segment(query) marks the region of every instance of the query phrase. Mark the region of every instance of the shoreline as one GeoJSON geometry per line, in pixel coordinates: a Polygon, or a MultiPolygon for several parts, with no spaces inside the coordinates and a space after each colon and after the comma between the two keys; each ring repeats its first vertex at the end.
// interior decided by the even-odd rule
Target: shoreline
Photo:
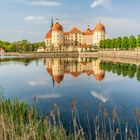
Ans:
{"type": "Polygon", "coordinates": [[[49,58],[56,57],[56,58],[59,57],[57,58],[62,57],[73,57],[76,58],[74,57],[78,58],[79,56],[78,52],[73,52],[65,53],[67,52],[60,53],[62,52],[58,53],[44,53],[46,52],[40,53],[36,52],[32,52],[30,53],[0,53],[0,56],[11,56],[15,57],[13,56],[20,58],[38,58],[51,57],[49,58]]]}
{"type": "Polygon", "coordinates": [[[94,52],[90,53],[92,52],[81,53],[81,58],[97,57],[99,60],[104,61],[114,62],[133,64],[140,65],[140,51],[121,51],[123,50],[119,51],[109,51],[105,50],[103,51],[96,52],[92,53],[94,52]]]}
{"type": "Polygon", "coordinates": [[[0,53],[0,57],[6,56],[9,57],[7,56],[22,58],[42,58],[47,57],[54,58],[52,57],[59,58],[71,57],[78,58],[98,58],[102,60],[102,59],[105,60],[103,59],[110,61],[116,60],[119,61],[128,61],[128,63],[132,61],[139,62],[140,62],[140,51],[122,51],[124,50],[118,51],[104,50],[100,50],[97,52],[81,52],[79,55],[79,52],[59,52],[45,53],[47,52],[40,53],[36,52],[26,53],[15,53],[13,52],[0,53]]]}

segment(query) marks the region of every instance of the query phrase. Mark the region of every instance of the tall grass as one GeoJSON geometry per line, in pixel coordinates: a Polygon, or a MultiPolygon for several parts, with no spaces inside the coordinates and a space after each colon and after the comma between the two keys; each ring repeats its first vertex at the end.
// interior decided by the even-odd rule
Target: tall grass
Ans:
{"type": "Polygon", "coordinates": [[[67,131],[64,127],[61,121],[61,118],[60,109],[55,103],[53,110],[51,111],[49,116],[43,117],[39,114],[42,114],[34,107],[36,106],[30,106],[28,105],[24,102],[20,102],[16,99],[13,101],[8,100],[10,99],[5,99],[1,97],[0,100],[0,140],[94,140],[92,139],[99,140],[125,140],[130,139],[135,140],[139,140],[139,132],[140,118],[140,114],[138,110],[135,110],[135,121],[136,125],[134,126],[135,130],[132,129],[134,128],[128,127],[128,123],[126,123],[125,127],[121,128],[121,124],[120,122],[118,113],[116,108],[113,108],[112,112],[108,113],[101,103],[99,111],[96,115],[92,115],[92,124],[89,118],[88,108],[87,110],[86,112],[85,123],[86,128],[83,128],[80,121],[80,116],[79,118],[77,107],[77,103],[76,99],[73,99],[71,103],[72,121],[72,128],[67,131]],[[90,129],[93,125],[94,129],[90,129]]]}

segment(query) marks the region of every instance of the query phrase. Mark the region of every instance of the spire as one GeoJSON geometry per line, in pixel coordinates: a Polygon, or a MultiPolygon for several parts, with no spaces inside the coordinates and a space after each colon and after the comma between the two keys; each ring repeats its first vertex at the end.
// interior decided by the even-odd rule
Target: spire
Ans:
{"type": "Polygon", "coordinates": [[[53,18],[51,18],[51,30],[53,26],[53,18]]]}
{"type": "Polygon", "coordinates": [[[52,79],[53,81],[53,88],[55,88],[55,83],[54,79],[52,79]]]}

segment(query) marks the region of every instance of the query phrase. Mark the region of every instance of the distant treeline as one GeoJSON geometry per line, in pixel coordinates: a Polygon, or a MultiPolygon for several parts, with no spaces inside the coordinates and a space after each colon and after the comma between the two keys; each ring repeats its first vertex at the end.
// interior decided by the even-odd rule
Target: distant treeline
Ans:
{"type": "Polygon", "coordinates": [[[124,36],[125,37],[120,37],[111,39],[101,40],[100,43],[100,48],[104,49],[108,48],[109,49],[113,49],[126,50],[138,48],[140,48],[140,35],[137,36],[137,39],[135,36],[131,35],[130,37],[124,36]]]}
{"type": "Polygon", "coordinates": [[[5,41],[0,41],[0,48],[2,48],[6,51],[4,52],[27,52],[36,51],[38,47],[42,46],[45,47],[45,42],[32,43],[27,40],[20,40],[22,41],[12,42],[12,43],[5,41]]]}
{"type": "Polygon", "coordinates": [[[118,74],[116,75],[121,75],[125,77],[126,76],[130,78],[132,78],[136,77],[139,82],[140,80],[140,65],[138,66],[134,64],[118,63],[120,62],[116,63],[106,62],[102,62],[100,63],[100,67],[103,71],[104,70],[108,72],[112,72],[118,74]]]}

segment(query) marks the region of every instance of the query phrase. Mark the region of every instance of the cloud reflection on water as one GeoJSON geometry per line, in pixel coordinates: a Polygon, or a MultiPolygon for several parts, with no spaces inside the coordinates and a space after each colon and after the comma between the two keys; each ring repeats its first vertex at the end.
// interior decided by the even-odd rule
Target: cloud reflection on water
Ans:
{"type": "Polygon", "coordinates": [[[102,94],[100,93],[94,92],[96,91],[91,91],[91,94],[93,97],[98,99],[104,103],[108,102],[110,100],[102,94]]]}
{"type": "Polygon", "coordinates": [[[55,93],[48,93],[50,94],[39,95],[38,98],[41,99],[51,99],[60,98],[61,96],[59,94],[55,93]]]}

